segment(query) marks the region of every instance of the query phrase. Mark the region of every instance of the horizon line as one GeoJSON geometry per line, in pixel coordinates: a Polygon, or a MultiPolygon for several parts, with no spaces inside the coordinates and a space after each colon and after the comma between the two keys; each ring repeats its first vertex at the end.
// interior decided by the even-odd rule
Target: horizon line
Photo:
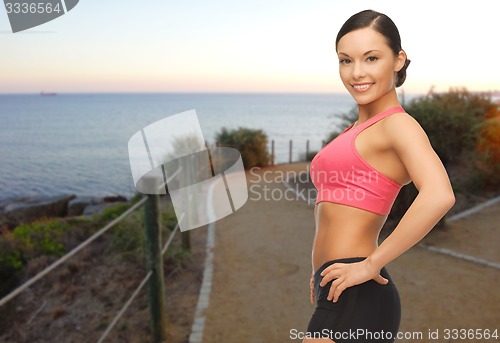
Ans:
{"type": "MultiPolygon", "coordinates": [[[[306,91],[95,91],[91,92],[83,91],[71,91],[67,92],[49,91],[40,91],[38,92],[0,92],[0,95],[40,95],[44,94],[67,95],[75,95],[79,94],[81,95],[88,94],[86,95],[123,94],[235,94],[233,95],[242,94],[260,94],[264,95],[267,94],[271,95],[288,94],[297,94],[312,95],[316,94],[333,95],[349,95],[348,91],[314,91],[310,92],[306,91]]],[[[417,95],[424,94],[427,92],[408,92],[404,91],[405,94],[413,94],[417,95]]],[[[496,91],[487,91],[491,93],[496,91]]]]}
{"type": "MultiPolygon", "coordinates": [[[[279,95],[293,94],[314,95],[349,95],[348,91],[265,91],[228,91],[161,91],[79,91],[70,91],[42,90],[37,92],[30,91],[30,92],[23,91],[17,92],[0,92],[0,95],[49,95],[53,94],[58,95],[86,95],[137,94],[219,94],[236,95],[240,94],[279,95]]],[[[422,95],[429,94],[429,92],[440,93],[444,93],[453,90],[458,90],[465,89],[466,92],[477,94],[489,94],[492,96],[500,96],[500,90],[496,89],[492,90],[470,90],[465,87],[458,86],[456,87],[449,87],[447,91],[434,91],[432,86],[428,91],[407,91],[403,88],[396,90],[398,95],[422,95]]]]}

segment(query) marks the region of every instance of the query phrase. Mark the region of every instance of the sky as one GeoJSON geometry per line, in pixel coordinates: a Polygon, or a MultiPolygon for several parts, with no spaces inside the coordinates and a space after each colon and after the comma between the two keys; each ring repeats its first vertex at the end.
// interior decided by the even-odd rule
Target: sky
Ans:
{"type": "Polygon", "coordinates": [[[348,17],[362,10],[370,8],[387,14],[398,26],[402,39],[402,46],[411,60],[403,90],[409,93],[426,93],[433,85],[437,91],[445,91],[452,87],[465,87],[472,91],[500,90],[500,46],[497,42],[499,14],[496,0],[480,0],[459,2],[446,0],[421,1],[379,0],[338,1],[334,0],[255,0],[251,1],[227,0],[170,0],[131,1],[127,0],[81,0],[75,8],[61,17],[42,25],[22,32],[12,33],[5,8],[0,8],[0,93],[28,93],[44,91],[69,92],[346,92],[338,76],[338,62],[334,44],[337,32],[348,17]]]}

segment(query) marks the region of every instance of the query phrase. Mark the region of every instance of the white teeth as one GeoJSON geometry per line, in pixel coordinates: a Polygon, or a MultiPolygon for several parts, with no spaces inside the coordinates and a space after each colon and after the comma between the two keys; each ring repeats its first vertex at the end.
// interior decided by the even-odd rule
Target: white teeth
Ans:
{"type": "Polygon", "coordinates": [[[354,88],[362,90],[366,89],[370,86],[372,85],[370,84],[367,84],[363,85],[354,85],[354,88]]]}

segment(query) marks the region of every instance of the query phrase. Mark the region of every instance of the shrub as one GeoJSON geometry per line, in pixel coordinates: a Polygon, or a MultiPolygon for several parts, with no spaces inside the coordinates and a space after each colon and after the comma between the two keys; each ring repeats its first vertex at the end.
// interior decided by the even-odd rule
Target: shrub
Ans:
{"type": "Polygon", "coordinates": [[[480,164],[479,168],[487,184],[495,186],[500,183],[500,111],[498,105],[491,105],[489,109],[487,110],[484,121],[479,134],[475,151],[478,155],[480,164]]]}
{"type": "Polygon", "coordinates": [[[220,132],[216,134],[216,140],[220,146],[232,147],[236,149],[241,153],[243,164],[246,170],[255,167],[262,167],[268,165],[270,162],[270,156],[267,147],[268,137],[262,130],[258,129],[239,128],[235,130],[229,130],[223,127],[220,132]]]}
{"type": "Polygon", "coordinates": [[[127,201],[126,203],[122,203],[112,206],[105,208],[99,216],[99,219],[103,221],[110,221],[117,218],[118,217],[126,211],[130,206],[130,205],[127,201]]]}
{"type": "Polygon", "coordinates": [[[114,227],[111,232],[112,238],[111,244],[109,245],[108,252],[113,252],[118,254],[126,260],[130,262],[135,262],[142,263],[144,255],[145,233],[144,226],[138,219],[126,221],[128,223],[121,223],[114,227]]]}
{"type": "Polygon", "coordinates": [[[21,253],[16,247],[10,234],[7,233],[0,236],[0,281],[0,297],[4,296],[12,289],[16,286],[19,274],[24,265],[21,253]]]}
{"type": "Polygon", "coordinates": [[[140,201],[143,198],[144,194],[136,191],[134,195],[132,196],[130,200],[130,204],[133,205],[140,201]]]}
{"type": "Polygon", "coordinates": [[[28,224],[20,225],[14,229],[13,234],[14,239],[20,243],[24,256],[29,259],[43,255],[62,256],[66,250],[64,246],[61,242],[69,225],[61,220],[48,219],[36,221],[28,224]]]}
{"type": "MultiPolygon", "coordinates": [[[[162,227],[169,231],[168,232],[168,233],[172,231],[174,231],[173,230],[177,224],[177,219],[173,206],[168,205],[170,206],[163,206],[161,212],[161,219],[162,227]]],[[[167,233],[167,231],[164,232],[167,233]]]]}
{"type": "Polygon", "coordinates": [[[427,95],[413,100],[406,106],[405,110],[413,116],[420,124],[426,132],[433,147],[445,165],[460,161],[463,152],[472,150],[475,146],[481,129],[484,116],[492,104],[490,97],[485,94],[476,94],[468,92],[466,89],[451,89],[446,93],[435,93],[431,90],[427,95]]]}
{"type": "Polygon", "coordinates": [[[182,270],[185,266],[186,262],[191,261],[192,257],[190,251],[183,249],[179,246],[171,246],[166,252],[166,257],[168,262],[167,269],[182,270]]]}
{"type": "MultiPolygon", "coordinates": [[[[105,250],[107,254],[117,254],[125,260],[129,262],[136,262],[141,263],[144,256],[143,250],[144,244],[144,208],[141,206],[111,228],[104,236],[111,237],[111,241],[105,250]]],[[[127,202],[125,203],[118,203],[106,208],[94,219],[96,228],[107,224],[121,215],[132,206],[127,202]]],[[[143,198],[141,194],[137,199],[143,198]]]]}

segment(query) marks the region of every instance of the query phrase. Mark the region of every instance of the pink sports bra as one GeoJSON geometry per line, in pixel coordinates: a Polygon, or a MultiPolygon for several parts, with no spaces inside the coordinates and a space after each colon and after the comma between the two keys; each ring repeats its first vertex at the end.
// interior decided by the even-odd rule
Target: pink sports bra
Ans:
{"type": "Polygon", "coordinates": [[[351,125],[318,152],[313,159],[310,165],[310,176],[318,192],[316,204],[323,201],[347,205],[383,215],[388,215],[402,185],[380,172],[364,160],[355,148],[355,140],[358,134],[368,127],[392,114],[406,112],[400,107],[394,107],[381,112],[355,127],[351,125]]]}

